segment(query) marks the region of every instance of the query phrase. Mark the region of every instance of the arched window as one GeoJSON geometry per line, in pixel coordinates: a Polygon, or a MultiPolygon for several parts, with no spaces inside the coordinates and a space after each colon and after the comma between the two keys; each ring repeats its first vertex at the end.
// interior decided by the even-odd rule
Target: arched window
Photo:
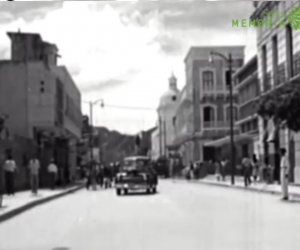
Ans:
{"type": "Polygon", "coordinates": [[[203,71],[202,76],[203,91],[213,91],[214,89],[214,79],[213,72],[209,70],[205,70],[207,71],[203,71]]]}
{"type": "Polygon", "coordinates": [[[209,127],[214,127],[215,115],[214,108],[212,107],[207,106],[203,108],[203,115],[204,127],[208,128],[209,127]]]}
{"type": "MultiPolygon", "coordinates": [[[[234,121],[237,121],[238,117],[238,108],[235,106],[233,106],[233,115],[234,121]]],[[[226,121],[229,122],[230,122],[231,113],[230,112],[230,106],[227,106],[226,109],[226,121]]]]}

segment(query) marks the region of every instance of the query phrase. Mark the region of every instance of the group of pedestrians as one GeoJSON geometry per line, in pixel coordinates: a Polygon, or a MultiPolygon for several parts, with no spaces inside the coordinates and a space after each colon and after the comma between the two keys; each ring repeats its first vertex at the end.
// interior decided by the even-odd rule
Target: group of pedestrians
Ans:
{"type": "Polygon", "coordinates": [[[92,184],[95,188],[97,184],[98,185],[102,188],[108,189],[107,188],[112,188],[112,185],[117,166],[110,164],[110,166],[105,165],[103,164],[99,164],[94,162],[87,168],[86,169],[86,189],[89,190],[92,184]]]}
{"type": "MultiPolygon", "coordinates": [[[[19,172],[18,167],[11,153],[7,153],[6,159],[4,163],[4,174],[6,187],[6,191],[7,195],[14,195],[15,193],[15,182],[16,174],[19,172]]],[[[36,195],[38,193],[39,183],[40,163],[40,162],[35,155],[29,162],[28,166],[29,172],[29,179],[32,193],[36,195]]],[[[52,159],[48,167],[49,178],[50,188],[55,190],[55,186],[58,174],[58,169],[53,159],[52,159]]]]}
{"type": "MultiPolygon", "coordinates": [[[[252,182],[252,177],[255,183],[256,182],[258,178],[259,172],[259,164],[255,154],[252,158],[251,160],[246,154],[242,162],[242,168],[243,170],[245,187],[248,187],[252,182]]],[[[288,192],[289,174],[290,168],[289,164],[289,160],[287,159],[286,150],[285,148],[281,148],[280,151],[280,180],[282,192],[282,198],[285,200],[289,199],[288,198],[288,192]]]]}

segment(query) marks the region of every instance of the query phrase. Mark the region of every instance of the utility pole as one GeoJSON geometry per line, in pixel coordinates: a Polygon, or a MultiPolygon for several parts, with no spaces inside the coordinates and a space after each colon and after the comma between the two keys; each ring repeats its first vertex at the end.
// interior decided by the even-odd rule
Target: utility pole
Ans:
{"type": "Polygon", "coordinates": [[[93,141],[94,143],[93,136],[93,103],[91,102],[89,103],[90,113],[90,153],[91,161],[92,163],[94,159],[93,154],[93,141]]]}
{"type": "Polygon", "coordinates": [[[163,133],[164,137],[164,155],[167,156],[167,134],[166,125],[166,121],[163,122],[164,130],[164,135],[163,133]]]}
{"type": "Polygon", "coordinates": [[[232,55],[233,54],[229,53],[228,57],[227,57],[220,53],[212,51],[210,55],[209,61],[213,61],[212,56],[215,55],[224,59],[228,64],[228,76],[226,77],[227,82],[225,82],[229,85],[229,89],[230,109],[230,138],[231,158],[231,184],[234,185],[235,183],[235,171],[236,167],[235,156],[234,134],[234,128],[233,99],[233,95],[232,70],[232,66],[233,62],[232,55]]]}
{"type": "Polygon", "coordinates": [[[230,52],[228,60],[229,71],[228,76],[230,96],[230,136],[231,154],[231,166],[232,164],[231,171],[231,180],[233,186],[235,183],[235,155],[234,136],[234,127],[233,100],[233,92],[232,73],[232,56],[230,52]]]}
{"type": "Polygon", "coordinates": [[[101,101],[101,107],[104,107],[103,101],[104,100],[100,99],[93,102],[87,102],[89,103],[90,119],[90,149],[91,165],[92,181],[93,189],[96,190],[96,178],[95,174],[94,157],[93,153],[94,139],[94,135],[93,130],[94,132],[93,125],[93,108],[97,103],[101,101]]]}
{"type": "Polygon", "coordinates": [[[160,115],[159,117],[159,143],[160,157],[162,156],[162,120],[160,115]]]}

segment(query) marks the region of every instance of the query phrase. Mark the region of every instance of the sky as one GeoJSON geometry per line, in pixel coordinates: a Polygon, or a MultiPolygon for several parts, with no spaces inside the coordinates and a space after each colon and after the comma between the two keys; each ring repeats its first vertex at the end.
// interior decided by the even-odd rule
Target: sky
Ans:
{"type": "Polygon", "coordinates": [[[88,114],[89,110],[88,102],[103,99],[106,106],[95,105],[93,109],[94,116],[93,124],[126,133],[131,134],[137,133],[155,126],[157,118],[156,110],[159,104],[159,98],[168,88],[168,79],[173,71],[178,80],[178,88],[182,89],[186,81],[184,59],[191,46],[199,46],[242,45],[246,46],[245,55],[246,61],[256,54],[256,41],[255,28],[232,28],[231,19],[242,19],[250,16],[254,8],[251,1],[187,1],[102,1],[98,2],[80,1],[74,2],[62,1],[0,2],[0,59],[10,59],[10,41],[5,32],[14,31],[41,33],[43,40],[56,44],[62,57],[58,63],[67,67],[82,94],[83,103],[82,107],[83,113],[88,114]],[[145,109],[129,109],[120,107],[147,108],[145,109]]]}

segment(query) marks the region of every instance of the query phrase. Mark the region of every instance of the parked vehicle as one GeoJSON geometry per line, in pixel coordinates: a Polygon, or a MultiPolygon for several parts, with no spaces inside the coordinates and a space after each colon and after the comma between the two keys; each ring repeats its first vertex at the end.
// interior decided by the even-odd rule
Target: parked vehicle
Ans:
{"type": "Polygon", "coordinates": [[[155,170],[151,167],[151,163],[150,158],[143,156],[135,156],[129,157],[124,159],[124,163],[120,168],[119,172],[116,177],[115,184],[116,191],[117,195],[121,195],[122,193],[126,194],[131,191],[138,191],[142,190],[148,193],[156,193],[157,189],[158,179],[155,170]]]}

